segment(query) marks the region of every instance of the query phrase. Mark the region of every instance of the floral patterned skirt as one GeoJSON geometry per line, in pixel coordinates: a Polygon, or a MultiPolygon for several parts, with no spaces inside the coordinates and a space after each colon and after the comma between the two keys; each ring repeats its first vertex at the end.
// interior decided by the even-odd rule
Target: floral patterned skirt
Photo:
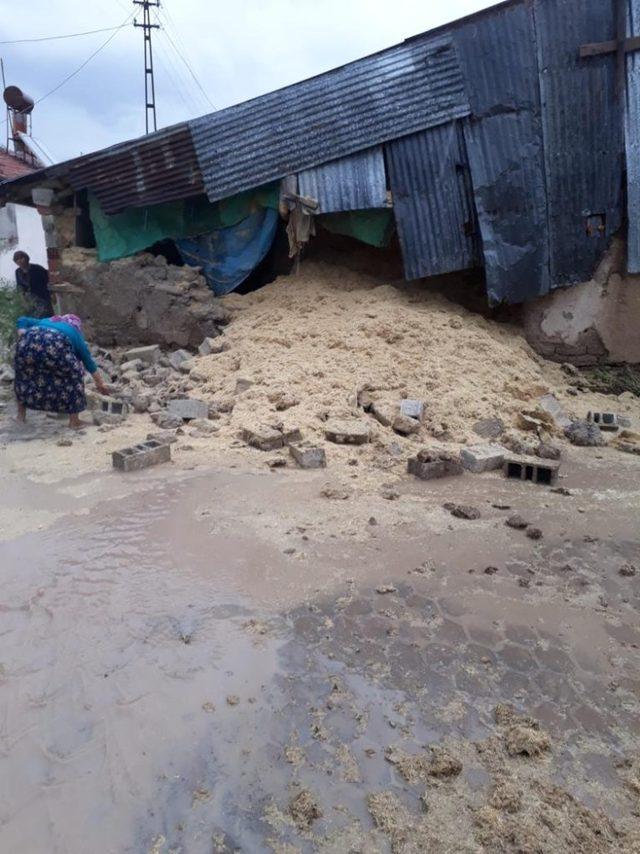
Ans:
{"type": "Polygon", "coordinates": [[[18,337],[15,360],[15,390],[18,401],[29,409],[70,414],[82,412],[86,407],[86,402],[84,382],[84,367],[75,354],[70,341],[65,335],[57,331],[40,327],[33,327],[18,337]]]}

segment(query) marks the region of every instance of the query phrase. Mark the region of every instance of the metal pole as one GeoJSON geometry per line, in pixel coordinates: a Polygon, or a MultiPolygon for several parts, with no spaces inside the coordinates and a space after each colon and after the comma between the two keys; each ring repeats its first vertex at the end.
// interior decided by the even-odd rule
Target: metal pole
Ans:
{"type": "Polygon", "coordinates": [[[145,131],[147,135],[150,131],[150,114],[152,119],[153,131],[157,130],[157,126],[153,61],[151,33],[153,29],[160,29],[159,24],[151,24],[150,7],[160,7],[160,0],[133,0],[134,4],[142,6],[143,12],[143,23],[139,24],[134,18],[134,27],[143,28],[145,76],[145,131]]]}

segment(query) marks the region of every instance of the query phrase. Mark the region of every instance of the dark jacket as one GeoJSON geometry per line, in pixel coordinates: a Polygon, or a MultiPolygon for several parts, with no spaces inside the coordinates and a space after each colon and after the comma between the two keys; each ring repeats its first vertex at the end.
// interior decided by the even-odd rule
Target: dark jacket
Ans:
{"type": "Polygon", "coordinates": [[[34,313],[41,317],[47,317],[53,315],[53,308],[49,288],[49,274],[45,268],[37,264],[30,264],[26,272],[20,268],[16,268],[16,283],[19,290],[25,295],[36,311],[34,313]]]}

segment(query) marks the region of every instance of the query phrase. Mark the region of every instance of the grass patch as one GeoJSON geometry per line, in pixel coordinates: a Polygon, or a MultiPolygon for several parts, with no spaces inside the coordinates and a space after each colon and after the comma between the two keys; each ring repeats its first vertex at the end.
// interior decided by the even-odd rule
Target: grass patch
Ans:
{"type": "Polygon", "coordinates": [[[640,367],[625,365],[623,366],[604,366],[584,371],[582,378],[588,386],[591,391],[611,395],[618,395],[626,392],[630,392],[640,398],[640,367]]]}
{"type": "Polygon", "coordinates": [[[28,313],[28,304],[24,296],[13,287],[0,280],[0,363],[5,362],[9,359],[10,351],[17,337],[16,320],[22,315],[28,313]]]}

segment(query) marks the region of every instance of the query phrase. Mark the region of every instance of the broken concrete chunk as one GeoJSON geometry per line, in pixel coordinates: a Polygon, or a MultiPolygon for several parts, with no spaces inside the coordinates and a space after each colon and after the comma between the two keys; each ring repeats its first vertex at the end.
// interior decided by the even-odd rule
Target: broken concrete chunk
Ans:
{"type": "Polygon", "coordinates": [[[325,427],[325,435],[326,439],[338,444],[349,444],[358,445],[368,443],[370,436],[369,428],[366,423],[359,421],[331,421],[325,427]]]}
{"type": "Polygon", "coordinates": [[[442,506],[453,516],[457,518],[469,520],[476,520],[481,518],[481,512],[476,508],[469,505],[461,505],[451,502],[447,502],[442,506]]]}
{"type": "Polygon", "coordinates": [[[253,427],[243,429],[241,434],[242,438],[247,444],[260,450],[267,451],[278,449],[283,447],[285,443],[285,439],[282,432],[268,425],[258,425],[253,427]]]}
{"type": "Polygon", "coordinates": [[[539,407],[551,417],[555,425],[562,429],[570,425],[571,421],[560,403],[554,395],[550,393],[539,398],[539,407]]]}
{"type": "Polygon", "coordinates": [[[151,416],[151,420],[161,429],[176,429],[183,426],[184,422],[182,418],[174,414],[171,414],[165,411],[158,412],[154,412],[151,416]]]}
{"type": "Polygon", "coordinates": [[[191,353],[183,349],[179,349],[169,354],[167,358],[170,365],[176,370],[180,370],[180,366],[185,362],[191,359],[191,353]]]}
{"type": "Polygon", "coordinates": [[[203,341],[199,346],[198,349],[199,354],[203,356],[222,353],[226,348],[224,343],[217,338],[207,337],[203,341]]]}
{"type": "Polygon", "coordinates": [[[125,362],[136,360],[139,360],[147,365],[156,364],[160,359],[162,354],[159,346],[155,345],[151,345],[149,346],[139,347],[128,350],[124,355],[125,362]]]}
{"type": "Polygon", "coordinates": [[[252,385],[254,385],[253,381],[245,378],[239,378],[236,382],[234,393],[237,394],[241,394],[248,390],[252,385]]]}
{"type": "Polygon", "coordinates": [[[207,419],[209,414],[209,404],[202,400],[191,398],[182,398],[180,399],[173,399],[168,401],[166,407],[168,413],[179,417],[184,420],[203,419],[207,419]]]}
{"type": "Polygon", "coordinates": [[[417,420],[422,421],[424,413],[424,402],[420,400],[404,399],[400,403],[400,414],[417,420]]]}
{"type": "Polygon", "coordinates": [[[124,422],[126,418],[126,414],[116,414],[111,412],[99,410],[92,410],[92,417],[93,423],[97,426],[105,426],[103,425],[115,426],[124,422]]]}
{"type": "Polygon", "coordinates": [[[462,475],[463,467],[459,455],[437,449],[422,449],[415,457],[409,458],[407,466],[408,473],[425,480],[435,479],[449,476],[462,475]]]}
{"type": "Polygon", "coordinates": [[[120,370],[123,375],[130,373],[137,373],[143,369],[144,365],[143,361],[139,358],[125,362],[120,365],[120,370]]]}
{"type": "Polygon", "coordinates": [[[397,433],[405,436],[418,433],[420,429],[420,422],[414,418],[399,413],[395,418],[392,425],[393,430],[397,433]]]}
{"type": "Polygon", "coordinates": [[[315,446],[296,444],[289,444],[290,454],[299,466],[304,469],[314,469],[326,467],[326,454],[324,448],[315,446]]]}
{"type": "Polygon", "coordinates": [[[507,452],[503,446],[496,444],[473,445],[460,450],[460,457],[464,468],[473,473],[479,473],[502,468],[505,455],[507,452]]]}
{"type": "Polygon", "coordinates": [[[536,456],[537,456],[543,459],[559,460],[561,457],[561,449],[558,447],[548,442],[541,442],[536,449],[536,456]]]}

